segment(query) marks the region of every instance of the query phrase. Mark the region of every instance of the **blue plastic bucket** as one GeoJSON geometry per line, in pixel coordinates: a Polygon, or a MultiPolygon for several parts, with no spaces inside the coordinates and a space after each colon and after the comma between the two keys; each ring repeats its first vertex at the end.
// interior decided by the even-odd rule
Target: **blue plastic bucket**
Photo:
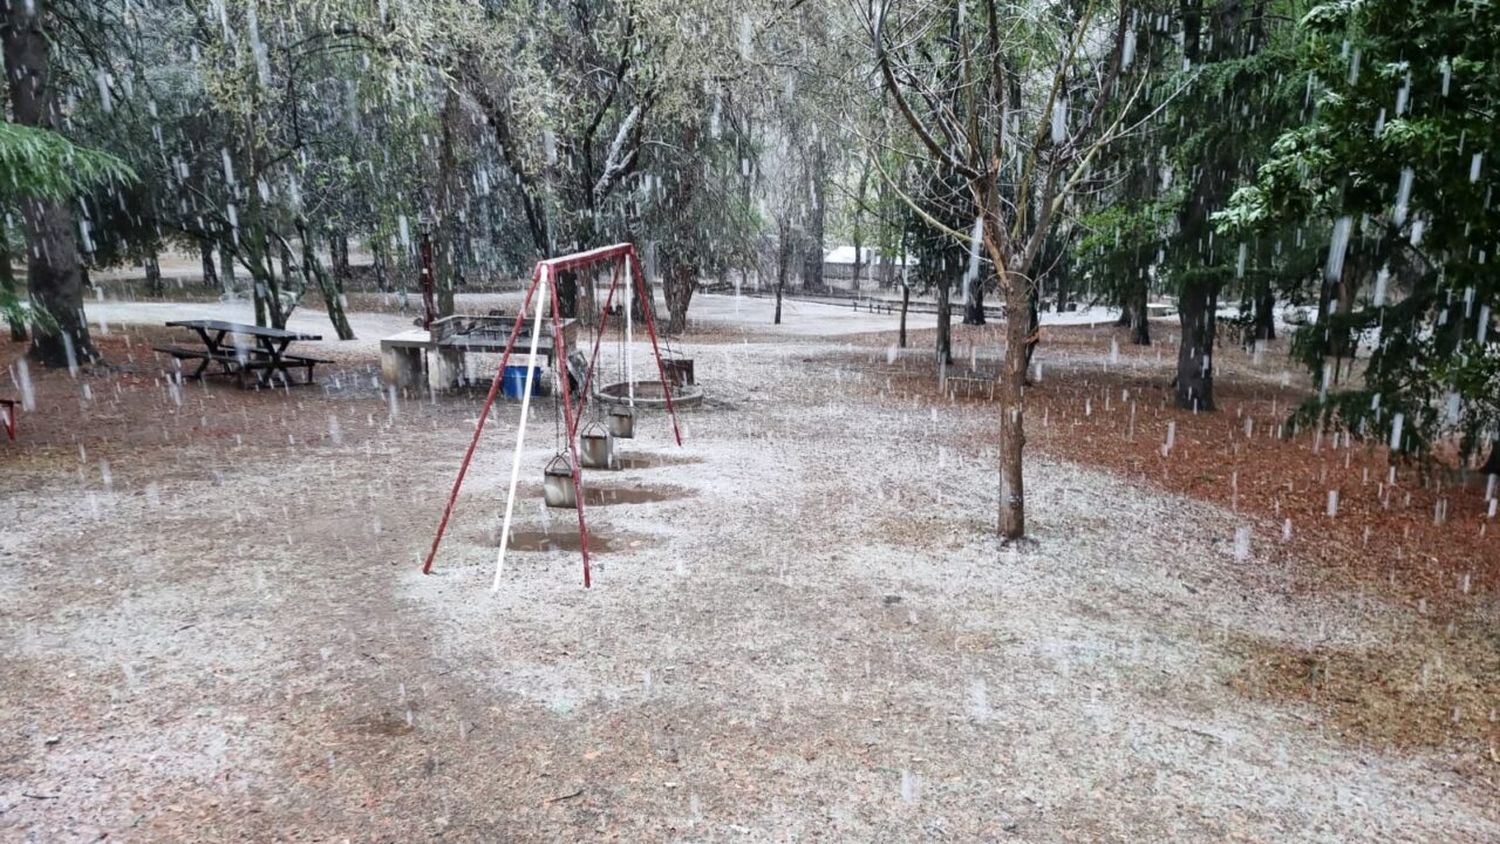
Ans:
{"type": "MultiPolygon", "coordinates": [[[[524,365],[508,365],[505,370],[502,382],[502,391],[504,396],[515,399],[522,399],[524,392],[528,367],[524,365]]],[[[542,376],[543,370],[540,366],[532,369],[533,375],[532,392],[534,396],[541,393],[542,376]]]]}

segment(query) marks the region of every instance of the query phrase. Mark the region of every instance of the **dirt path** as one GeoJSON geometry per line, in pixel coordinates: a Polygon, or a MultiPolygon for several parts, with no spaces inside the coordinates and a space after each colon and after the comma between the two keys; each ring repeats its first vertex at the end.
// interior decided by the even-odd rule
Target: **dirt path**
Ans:
{"type": "MultiPolygon", "coordinates": [[[[651,466],[589,476],[601,486],[656,489],[663,500],[591,508],[590,523],[606,543],[595,590],[582,591],[574,552],[515,552],[494,595],[494,532],[509,461],[509,407],[475,468],[435,577],[415,573],[473,416],[474,398],[389,404],[369,389],[255,395],[225,387],[174,389],[142,375],[88,378],[38,377],[41,412],[76,414],[96,435],[80,445],[46,429],[1,456],[10,490],[0,500],[0,648],[8,668],[0,699],[7,749],[0,759],[0,838],[25,840],[418,839],[851,840],[1348,839],[1488,841],[1500,838],[1495,768],[1458,764],[1450,753],[1390,752],[1343,741],[1315,708],[1247,699],[1231,687],[1247,666],[1243,642],[1397,641],[1417,619],[1375,595],[1293,595],[1285,559],[1234,554],[1240,516],[1065,463],[1035,460],[1029,473],[1035,546],[1004,551],[991,538],[994,455],[986,410],[884,397],[885,379],[827,343],[690,345],[712,403],[684,417],[686,448],[668,447],[663,419],[647,417],[625,449],[651,466]]],[[[521,531],[563,535],[568,522],[530,498],[517,511],[521,531]]],[[[551,409],[542,407],[525,463],[529,483],[550,452],[551,409]]]]}

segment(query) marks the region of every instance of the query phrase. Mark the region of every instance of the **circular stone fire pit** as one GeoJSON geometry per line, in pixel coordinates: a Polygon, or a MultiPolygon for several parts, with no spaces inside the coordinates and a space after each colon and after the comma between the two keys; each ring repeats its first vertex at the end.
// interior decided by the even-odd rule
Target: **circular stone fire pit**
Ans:
{"type": "MultiPolygon", "coordinates": [[[[634,403],[637,408],[666,408],[666,402],[661,382],[657,380],[636,380],[634,384],[634,403]]],[[[608,405],[628,406],[630,402],[630,382],[621,381],[601,386],[597,390],[596,395],[599,400],[608,405]]],[[[674,387],[671,396],[674,407],[690,407],[700,405],[703,399],[703,390],[695,385],[674,387]]]]}

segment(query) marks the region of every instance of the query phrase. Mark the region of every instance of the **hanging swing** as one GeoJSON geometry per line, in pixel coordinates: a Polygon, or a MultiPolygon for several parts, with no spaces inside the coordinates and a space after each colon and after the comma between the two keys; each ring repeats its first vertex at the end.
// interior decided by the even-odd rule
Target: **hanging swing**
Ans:
{"type": "Polygon", "coordinates": [[[613,452],[613,439],[608,429],[597,421],[592,421],[580,432],[580,446],[579,451],[581,464],[584,468],[599,469],[612,469],[616,467],[613,452]]]}
{"type": "Polygon", "coordinates": [[[661,365],[671,388],[675,391],[695,385],[695,378],[693,360],[673,350],[670,337],[663,333],[661,340],[664,349],[664,353],[661,358],[661,365]]]}
{"type": "MultiPolygon", "coordinates": [[[[629,390],[631,400],[628,405],[611,404],[608,414],[608,429],[613,437],[623,439],[633,439],[635,412],[633,397],[633,390],[629,390]]],[[[617,361],[617,382],[624,382],[629,377],[626,368],[626,357],[630,352],[626,339],[630,322],[629,314],[632,304],[628,295],[622,309],[626,312],[626,327],[619,333],[617,361]]]]}
{"type": "Polygon", "coordinates": [[[572,509],[576,507],[576,497],[574,485],[573,468],[567,452],[559,452],[546,465],[544,472],[544,499],[546,507],[555,508],[572,509]]]}
{"type": "Polygon", "coordinates": [[[554,418],[554,446],[557,454],[544,466],[544,480],[543,489],[545,506],[552,508],[576,508],[576,493],[574,485],[574,468],[561,434],[561,411],[558,393],[566,387],[559,383],[559,389],[553,390],[554,418]]]}

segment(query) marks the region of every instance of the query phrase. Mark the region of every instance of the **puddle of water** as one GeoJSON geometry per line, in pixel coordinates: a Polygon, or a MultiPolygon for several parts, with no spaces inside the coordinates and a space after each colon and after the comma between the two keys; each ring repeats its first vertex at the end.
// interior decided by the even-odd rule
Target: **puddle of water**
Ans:
{"type": "MultiPolygon", "coordinates": [[[[567,552],[576,553],[580,551],[580,543],[575,524],[569,527],[558,527],[543,529],[512,527],[508,549],[515,552],[567,552]]],[[[639,548],[646,544],[646,540],[637,535],[625,535],[602,532],[591,527],[589,534],[589,550],[591,555],[639,548]]],[[[485,532],[481,544],[492,548],[499,547],[499,527],[485,532]]]]}
{"type": "MultiPolygon", "coordinates": [[[[533,551],[537,552],[558,551],[569,551],[576,552],[581,550],[581,543],[577,531],[559,531],[513,530],[509,540],[509,549],[513,551],[533,551]]],[[[589,545],[591,553],[606,552],[613,549],[610,537],[591,531],[589,545]]],[[[498,545],[498,530],[494,542],[498,545]]]]}
{"type": "Polygon", "coordinates": [[[616,459],[619,464],[619,468],[624,470],[671,466],[698,464],[703,462],[703,458],[692,455],[661,454],[617,454],[616,459]]]}
{"type": "MultiPolygon", "coordinates": [[[[617,487],[595,483],[591,484],[586,480],[584,486],[584,499],[585,507],[597,507],[624,504],[648,503],[674,500],[686,497],[690,494],[685,490],[673,487],[649,486],[617,487]]],[[[518,497],[539,499],[543,496],[542,488],[538,486],[526,485],[518,490],[518,497]]]]}

